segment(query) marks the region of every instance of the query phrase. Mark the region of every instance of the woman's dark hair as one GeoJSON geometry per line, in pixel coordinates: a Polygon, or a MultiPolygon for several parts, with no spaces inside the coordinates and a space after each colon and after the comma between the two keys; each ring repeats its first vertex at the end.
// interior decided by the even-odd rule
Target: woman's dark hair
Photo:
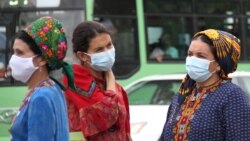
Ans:
{"type": "Polygon", "coordinates": [[[203,42],[207,44],[210,48],[211,51],[214,56],[216,61],[218,60],[216,52],[216,49],[213,44],[212,40],[210,40],[207,36],[203,35],[199,35],[195,37],[191,40],[195,40],[199,39],[203,42]]]}
{"type": "Polygon", "coordinates": [[[89,48],[89,44],[92,39],[98,35],[102,33],[106,33],[110,35],[111,35],[109,31],[100,23],[93,21],[86,21],[88,22],[83,22],[78,25],[75,29],[73,33],[72,44],[73,42],[73,50],[76,54],[77,51],[86,52],[87,52],[88,48],[89,48]]]}
{"type": "Polygon", "coordinates": [[[19,33],[18,31],[15,37],[15,39],[19,39],[23,41],[27,44],[28,44],[29,47],[35,55],[41,55],[42,53],[41,51],[35,42],[27,33],[23,31],[19,31],[19,33]]]}

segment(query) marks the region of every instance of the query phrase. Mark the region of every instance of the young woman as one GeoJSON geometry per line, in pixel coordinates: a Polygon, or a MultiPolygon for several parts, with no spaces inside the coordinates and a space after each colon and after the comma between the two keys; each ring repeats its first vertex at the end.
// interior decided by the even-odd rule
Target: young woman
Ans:
{"type": "MultiPolygon", "coordinates": [[[[104,26],[96,22],[82,22],[74,30],[72,42],[73,42],[73,50],[77,57],[81,61],[81,65],[73,64],[74,76],[74,81],[76,86],[75,90],[69,89],[65,92],[68,106],[69,117],[70,131],[81,131],[84,137],[89,141],[131,141],[130,133],[129,114],[129,110],[127,94],[120,85],[116,83],[115,78],[111,69],[115,60],[115,48],[112,42],[110,34],[104,26]]],[[[68,82],[65,76],[65,82],[68,82]]]]}
{"type": "Polygon", "coordinates": [[[167,141],[171,140],[178,141],[184,141],[188,140],[193,141],[201,140],[208,141],[250,141],[250,108],[249,99],[245,93],[237,86],[230,81],[228,74],[233,72],[237,69],[237,65],[240,57],[240,40],[231,34],[220,30],[209,29],[196,33],[194,36],[188,50],[188,55],[186,59],[186,65],[187,75],[183,80],[178,93],[173,99],[172,103],[169,108],[167,119],[160,139],[162,141],[167,141]]]}
{"type": "Polygon", "coordinates": [[[42,17],[32,23],[22,31],[17,34],[13,46],[14,53],[10,59],[9,64],[11,69],[12,77],[17,80],[27,84],[28,90],[25,98],[19,109],[19,111],[13,120],[12,126],[10,130],[12,137],[12,141],[69,141],[68,133],[69,131],[65,99],[61,89],[50,77],[49,72],[60,68],[64,66],[63,59],[65,56],[67,48],[66,43],[66,38],[62,26],[59,21],[51,17],[42,17]]]}

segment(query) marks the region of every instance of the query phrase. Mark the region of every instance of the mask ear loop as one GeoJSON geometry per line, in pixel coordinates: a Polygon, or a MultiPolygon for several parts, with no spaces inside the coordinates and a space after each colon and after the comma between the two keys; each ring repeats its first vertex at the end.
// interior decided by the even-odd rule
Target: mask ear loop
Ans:
{"type": "MultiPolygon", "coordinates": [[[[220,68],[219,63],[218,65],[214,71],[210,73],[212,73],[212,74],[220,71],[220,68]]],[[[213,61],[210,61],[210,63],[213,62],[215,62],[215,60],[211,60],[213,61]]]]}
{"type": "Polygon", "coordinates": [[[83,52],[86,56],[88,56],[86,60],[87,63],[88,61],[91,65],[92,61],[91,58],[91,54],[90,54],[83,52]]]}
{"type": "MultiPolygon", "coordinates": [[[[42,67],[38,64],[37,68],[39,69],[39,72],[42,72],[42,67]]],[[[35,59],[33,58],[38,57],[38,55],[36,55],[31,58],[35,59]]]]}

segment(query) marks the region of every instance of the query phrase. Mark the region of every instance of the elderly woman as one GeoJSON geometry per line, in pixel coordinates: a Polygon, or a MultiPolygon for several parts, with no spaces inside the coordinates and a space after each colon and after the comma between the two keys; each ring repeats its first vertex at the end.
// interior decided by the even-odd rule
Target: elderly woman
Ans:
{"type": "Polygon", "coordinates": [[[12,137],[11,141],[69,141],[68,131],[69,133],[68,122],[65,99],[61,89],[57,83],[50,78],[49,72],[63,67],[65,71],[67,67],[63,61],[67,50],[66,41],[66,37],[61,24],[55,19],[51,17],[42,17],[34,22],[24,30],[18,33],[14,42],[13,47],[14,54],[12,56],[9,63],[12,73],[13,78],[28,85],[28,91],[19,109],[19,111],[13,120],[12,126],[10,130],[12,137]]]}
{"type": "Polygon", "coordinates": [[[222,31],[211,29],[202,31],[195,34],[188,50],[188,55],[186,59],[186,65],[187,75],[183,80],[178,93],[173,99],[168,112],[167,118],[160,140],[163,141],[168,141],[172,140],[177,141],[187,141],[185,140],[196,141],[200,140],[209,141],[250,141],[250,106],[248,97],[239,87],[230,82],[231,78],[228,77],[228,74],[234,72],[237,68],[237,64],[240,57],[240,40],[229,33],[222,31]]]}

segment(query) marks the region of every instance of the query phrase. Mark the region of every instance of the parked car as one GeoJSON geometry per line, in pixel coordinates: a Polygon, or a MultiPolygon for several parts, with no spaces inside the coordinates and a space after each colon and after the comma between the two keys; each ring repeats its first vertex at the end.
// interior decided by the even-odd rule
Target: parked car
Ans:
{"type": "MultiPolygon", "coordinates": [[[[130,116],[132,139],[135,141],[157,141],[159,138],[163,128],[166,118],[168,108],[174,94],[177,92],[182,79],[184,78],[185,74],[167,74],[163,75],[155,75],[146,77],[136,81],[125,87],[129,97],[130,107],[130,116]]],[[[238,85],[250,96],[250,72],[236,72],[229,75],[232,77],[232,82],[238,85]]]]}
{"type": "MultiPolygon", "coordinates": [[[[160,135],[164,125],[166,118],[167,111],[173,95],[177,92],[181,81],[185,74],[168,74],[164,75],[155,75],[146,77],[138,80],[125,87],[125,89],[128,93],[130,104],[130,112],[131,130],[133,141],[157,141],[160,135]]],[[[20,91],[24,91],[27,89],[25,87],[21,87],[16,89],[15,93],[8,93],[8,88],[4,91],[0,91],[0,140],[5,141],[9,140],[10,136],[8,131],[10,127],[13,116],[16,114],[18,106],[19,106],[24,96],[24,93],[20,93],[20,91]]],[[[250,72],[236,72],[230,75],[233,79],[232,78],[232,82],[240,86],[244,91],[250,95],[250,87],[248,87],[250,84],[250,72]]]]}

